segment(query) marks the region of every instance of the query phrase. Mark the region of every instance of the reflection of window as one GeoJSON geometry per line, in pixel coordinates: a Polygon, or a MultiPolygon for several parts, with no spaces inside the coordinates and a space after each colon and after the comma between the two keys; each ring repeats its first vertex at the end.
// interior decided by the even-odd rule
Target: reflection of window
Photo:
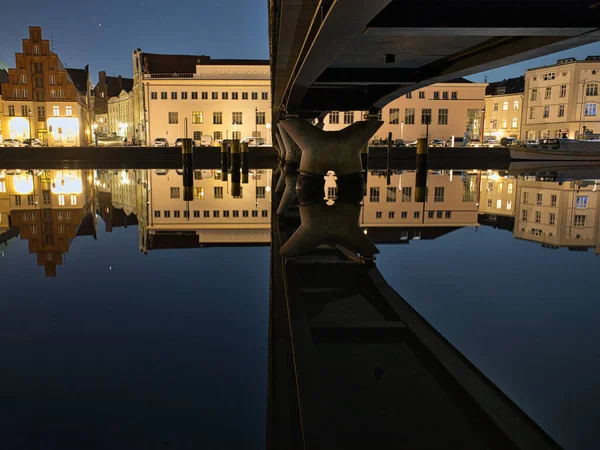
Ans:
{"type": "Polygon", "coordinates": [[[498,101],[497,103],[496,101],[493,105],[493,111],[498,111],[499,105],[498,101]]]}
{"type": "Polygon", "coordinates": [[[194,199],[204,199],[205,197],[205,192],[204,187],[194,187],[193,196],[194,194],[194,199]]]}
{"type": "Polygon", "coordinates": [[[154,216],[155,218],[159,218],[161,217],[161,213],[160,210],[155,210],[154,212],[154,216]]]}
{"type": "Polygon", "coordinates": [[[401,213],[401,217],[402,219],[406,219],[407,217],[407,211],[402,211],[401,213]]]}
{"type": "Polygon", "coordinates": [[[530,100],[532,101],[536,101],[537,99],[537,90],[535,87],[533,90],[532,88],[530,100]]]}
{"type": "Polygon", "coordinates": [[[540,223],[541,221],[541,213],[540,211],[536,211],[535,214],[535,221],[536,223],[540,223]]]}
{"type": "Polygon", "coordinates": [[[551,205],[552,207],[556,207],[557,203],[557,195],[553,194],[551,196],[551,205]]]}
{"type": "Polygon", "coordinates": [[[445,213],[445,217],[446,219],[450,219],[451,217],[451,211],[446,211],[445,213]]]}
{"type": "Polygon", "coordinates": [[[166,210],[163,212],[164,218],[170,218],[170,210],[166,210]]]}
{"type": "Polygon", "coordinates": [[[487,202],[487,206],[491,208],[492,206],[492,201],[493,203],[492,199],[488,199],[487,202]]]}
{"type": "Polygon", "coordinates": [[[497,129],[498,127],[498,123],[497,119],[492,119],[491,122],[491,129],[497,129]]]}
{"type": "Polygon", "coordinates": [[[506,129],[507,127],[507,118],[503,118],[502,121],[502,129],[506,129]]]}
{"type": "Polygon", "coordinates": [[[266,196],[266,187],[264,186],[257,186],[256,189],[256,197],[259,199],[264,199],[266,196]]]}
{"type": "Polygon", "coordinates": [[[497,199],[496,207],[497,209],[501,209],[502,205],[502,201],[501,199],[497,199]]]}
{"type": "Polygon", "coordinates": [[[534,107],[530,107],[529,112],[529,119],[534,119],[535,117],[535,109],[534,107]]]}
{"type": "Polygon", "coordinates": [[[377,211],[376,214],[376,219],[381,219],[382,217],[382,213],[381,211],[377,211]]]}
{"type": "Polygon", "coordinates": [[[60,206],[64,206],[65,204],[65,195],[63,194],[59,194],[58,197],[58,203],[60,206]]]}
{"type": "Polygon", "coordinates": [[[213,124],[222,124],[222,112],[213,112],[213,124]]]}
{"type": "Polygon", "coordinates": [[[394,202],[396,201],[397,191],[396,187],[387,187],[386,203],[387,202],[394,202]]]}
{"type": "Polygon", "coordinates": [[[71,194],[70,197],[70,202],[72,206],[76,205],[77,203],[77,196],[73,194],[71,194]]]}
{"type": "Polygon", "coordinates": [[[354,112],[352,111],[345,111],[344,114],[344,124],[350,124],[354,123],[354,112]]]}
{"type": "Polygon", "coordinates": [[[551,87],[547,87],[545,91],[545,99],[551,99],[551,87]]]}
{"type": "Polygon", "coordinates": [[[412,187],[408,186],[410,187],[402,187],[402,202],[411,202],[412,200],[412,187]]]}
{"type": "Polygon", "coordinates": [[[548,118],[549,116],[549,112],[550,108],[547,104],[547,106],[544,106],[543,114],[543,118],[548,118]]]}
{"type": "Polygon", "coordinates": [[[419,219],[420,217],[420,213],[419,211],[415,211],[413,215],[414,217],[414,219],[419,219]]]}
{"type": "Polygon", "coordinates": [[[395,217],[395,213],[394,211],[390,211],[388,214],[388,218],[390,219],[394,219],[395,217]]]}
{"type": "Polygon", "coordinates": [[[171,124],[178,124],[178,112],[169,112],[168,115],[168,123],[171,124]]]}
{"type": "Polygon", "coordinates": [[[428,217],[429,219],[433,219],[434,217],[435,211],[428,211],[428,217]]]}
{"type": "Polygon", "coordinates": [[[512,121],[511,125],[513,129],[519,128],[518,127],[518,118],[514,117],[513,119],[512,117],[512,121]]]}
{"type": "Polygon", "coordinates": [[[555,223],[556,214],[554,213],[549,213],[549,223],[550,225],[554,225],[555,223]]]}
{"type": "Polygon", "coordinates": [[[421,124],[430,124],[431,122],[431,116],[432,112],[431,108],[423,108],[422,111],[421,120],[421,124]]]}
{"type": "Polygon", "coordinates": [[[528,219],[528,210],[524,210],[526,209],[522,210],[522,219],[523,221],[527,221],[528,219]]]}
{"type": "Polygon", "coordinates": [[[337,111],[331,111],[329,114],[329,123],[332,124],[339,124],[339,112],[337,111]]]}
{"type": "Polygon", "coordinates": [[[537,205],[542,205],[543,199],[543,195],[538,193],[537,195],[536,202],[537,205]]]}
{"type": "Polygon", "coordinates": [[[389,123],[392,124],[398,124],[400,123],[399,108],[390,108],[389,113],[389,123]]]}
{"type": "Polygon", "coordinates": [[[406,108],[405,111],[405,119],[404,121],[406,125],[411,125],[415,123],[415,109],[413,108],[406,108]]]}
{"type": "Polygon", "coordinates": [[[232,115],[232,124],[241,125],[242,123],[242,112],[233,112],[232,115]]]}
{"type": "Polygon", "coordinates": [[[587,208],[588,202],[588,196],[577,196],[576,201],[576,208],[579,209],[583,209],[587,208]]]}
{"type": "Polygon", "coordinates": [[[180,187],[171,187],[170,190],[170,198],[173,199],[179,199],[180,197],[180,187]]]}
{"type": "Polygon", "coordinates": [[[586,216],[584,215],[575,215],[574,218],[574,226],[577,227],[584,227],[586,222],[586,216]]]}
{"type": "Polygon", "coordinates": [[[268,210],[261,210],[261,217],[265,218],[268,217],[268,210]]]}
{"type": "Polygon", "coordinates": [[[512,209],[512,202],[511,200],[507,200],[506,207],[507,211],[508,210],[512,209]]]}
{"type": "Polygon", "coordinates": [[[378,187],[371,187],[370,190],[370,202],[379,202],[380,192],[380,188],[378,187]]]}

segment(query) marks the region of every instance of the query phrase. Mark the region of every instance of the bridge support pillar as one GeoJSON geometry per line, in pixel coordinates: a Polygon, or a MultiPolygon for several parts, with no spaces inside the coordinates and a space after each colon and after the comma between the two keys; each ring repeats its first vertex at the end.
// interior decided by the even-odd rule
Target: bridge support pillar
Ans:
{"type": "Polygon", "coordinates": [[[298,197],[302,224],[281,249],[281,254],[285,256],[298,256],[306,253],[322,244],[337,244],[359,254],[371,256],[379,251],[359,227],[360,210],[365,190],[365,184],[362,173],[361,150],[367,145],[369,140],[382,124],[375,116],[365,121],[357,122],[340,131],[326,132],[305,121],[293,119],[282,121],[279,125],[301,149],[300,174],[298,178],[298,197]],[[338,199],[332,206],[328,206],[324,199],[324,177],[330,169],[336,173],[338,188],[338,199]]]}
{"type": "Polygon", "coordinates": [[[285,189],[276,214],[283,214],[289,207],[296,197],[296,184],[298,177],[298,169],[301,159],[302,153],[300,148],[281,125],[282,124],[278,124],[279,129],[283,143],[286,149],[286,157],[284,169],[285,181],[285,189]]]}
{"type": "Polygon", "coordinates": [[[276,186],[275,190],[278,194],[285,190],[285,176],[284,172],[285,168],[286,153],[286,149],[280,134],[279,132],[276,132],[275,135],[277,141],[280,149],[279,164],[278,168],[280,172],[278,180],[276,186]]]}

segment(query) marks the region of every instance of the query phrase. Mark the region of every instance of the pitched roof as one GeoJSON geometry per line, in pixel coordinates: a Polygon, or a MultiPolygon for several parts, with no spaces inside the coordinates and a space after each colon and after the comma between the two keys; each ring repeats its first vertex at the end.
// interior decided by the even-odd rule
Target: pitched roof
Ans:
{"type": "Polygon", "coordinates": [[[87,94],[88,72],[84,69],[66,68],[68,74],[73,82],[75,86],[81,94],[85,96],[87,94]]]}
{"type": "Polygon", "coordinates": [[[523,93],[524,91],[525,80],[524,75],[516,78],[505,79],[501,81],[491,83],[487,86],[486,90],[485,95],[501,95],[523,93]],[[504,89],[504,92],[501,90],[504,89]]]}
{"type": "Polygon", "coordinates": [[[466,78],[461,77],[459,78],[454,79],[446,81],[442,82],[444,83],[466,83],[470,84],[474,82],[471,81],[466,79],[466,78]]]}
{"type": "Polygon", "coordinates": [[[4,69],[0,69],[0,96],[2,93],[2,87],[1,83],[5,83],[8,82],[8,72],[4,69]]]}
{"type": "Polygon", "coordinates": [[[115,97],[119,95],[123,89],[127,92],[132,91],[133,87],[133,79],[129,78],[120,78],[121,82],[119,81],[119,77],[107,76],[106,81],[108,88],[108,97],[115,97]]]}
{"type": "Polygon", "coordinates": [[[209,56],[203,55],[170,55],[162,54],[142,53],[142,59],[143,69],[145,73],[196,73],[196,65],[269,65],[269,60],[235,59],[213,59],[209,56]]]}

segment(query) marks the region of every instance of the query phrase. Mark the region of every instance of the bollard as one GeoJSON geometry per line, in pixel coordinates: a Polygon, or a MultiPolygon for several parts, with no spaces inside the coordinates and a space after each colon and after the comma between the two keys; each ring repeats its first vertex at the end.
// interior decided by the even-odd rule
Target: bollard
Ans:
{"type": "Polygon", "coordinates": [[[242,142],[241,145],[241,178],[242,184],[248,184],[249,180],[249,146],[248,142],[242,142]]]}
{"type": "Polygon", "coordinates": [[[427,178],[427,163],[428,147],[426,138],[421,138],[417,140],[416,169],[416,177],[415,198],[415,202],[425,203],[427,178]]]}
{"type": "Polygon", "coordinates": [[[182,155],[183,177],[183,201],[193,201],[193,175],[194,171],[193,154],[193,140],[185,137],[182,141],[182,155]]]}
{"type": "Polygon", "coordinates": [[[239,197],[241,193],[241,185],[240,181],[241,167],[240,142],[238,139],[232,141],[231,150],[231,175],[232,197],[239,197]]]}
{"type": "Polygon", "coordinates": [[[229,168],[228,153],[228,144],[226,143],[221,143],[221,173],[222,171],[221,180],[227,182],[228,180],[228,172],[229,168]]]}

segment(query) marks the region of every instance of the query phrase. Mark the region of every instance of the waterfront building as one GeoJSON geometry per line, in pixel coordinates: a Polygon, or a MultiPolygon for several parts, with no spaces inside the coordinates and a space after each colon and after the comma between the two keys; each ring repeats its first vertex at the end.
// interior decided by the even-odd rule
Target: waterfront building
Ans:
{"type": "Polygon", "coordinates": [[[94,108],[94,128],[98,134],[119,133],[120,130],[129,134],[129,123],[133,127],[132,120],[128,122],[129,110],[133,108],[129,103],[129,94],[133,88],[133,79],[120,76],[107,76],[105,71],[98,72],[98,83],[94,87],[92,92],[94,108]]]}
{"type": "Polygon", "coordinates": [[[145,53],[138,49],[133,52],[134,72],[134,115],[133,119],[135,131],[149,146],[155,138],[166,138],[172,146],[178,138],[190,137],[199,143],[202,135],[210,135],[214,140],[235,139],[256,136],[266,138],[270,125],[270,81],[269,60],[226,60],[212,59],[208,56],[170,55],[145,53]]]}
{"type": "Polygon", "coordinates": [[[522,127],[521,136],[526,139],[557,138],[565,135],[569,138],[576,139],[585,134],[600,134],[600,127],[598,111],[600,80],[600,56],[590,56],[583,60],[569,58],[558,60],[556,64],[528,69],[525,74],[525,103],[522,113],[522,127]]]}
{"type": "Polygon", "coordinates": [[[29,27],[29,38],[23,40],[23,51],[15,54],[15,68],[8,68],[8,81],[1,83],[1,89],[3,100],[3,122],[2,127],[3,139],[9,138],[23,140],[31,137],[39,139],[43,144],[51,146],[73,146],[86,145],[91,137],[90,120],[89,71],[87,66],[83,69],[68,69],[63,66],[57,54],[52,51],[48,40],[42,38],[41,27],[29,27]]]}
{"type": "Polygon", "coordinates": [[[485,122],[484,141],[491,137],[495,139],[499,142],[502,138],[511,137],[521,140],[520,130],[523,104],[525,81],[525,76],[515,78],[505,79],[501,81],[491,83],[486,87],[485,104],[485,122]]]}
{"type": "MultiPolygon", "coordinates": [[[[389,132],[393,133],[392,138],[412,142],[420,138],[427,137],[427,127],[429,131],[429,140],[446,140],[454,136],[463,138],[466,134],[469,139],[479,139],[481,132],[482,115],[485,104],[485,84],[471,82],[462,78],[450,82],[434,84],[414,91],[391,102],[382,109],[381,119],[385,122],[374,137],[375,140],[387,138],[389,132]]],[[[363,120],[367,111],[332,111],[324,117],[324,130],[329,131],[340,130],[357,121],[363,120]]]]}

